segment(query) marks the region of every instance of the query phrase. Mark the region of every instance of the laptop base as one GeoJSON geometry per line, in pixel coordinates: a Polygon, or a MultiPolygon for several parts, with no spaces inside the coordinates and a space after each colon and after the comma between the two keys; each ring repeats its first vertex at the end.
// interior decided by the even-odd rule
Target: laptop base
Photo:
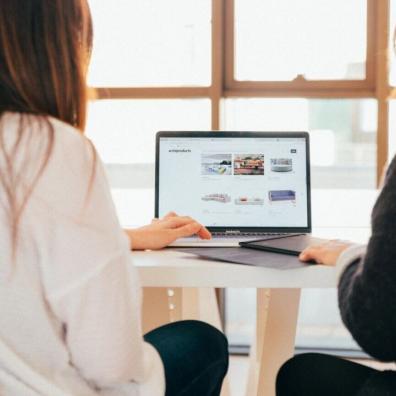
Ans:
{"type": "Polygon", "coordinates": [[[261,240],[259,241],[267,240],[283,238],[300,235],[304,235],[299,233],[294,234],[272,234],[264,235],[266,234],[259,235],[229,236],[224,236],[217,235],[213,236],[211,240],[203,240],[196,236],[186,238],[182,238],[177,240],[167,247],[239,247],[239,242],[250,242],[256,240],[261,240]]]}

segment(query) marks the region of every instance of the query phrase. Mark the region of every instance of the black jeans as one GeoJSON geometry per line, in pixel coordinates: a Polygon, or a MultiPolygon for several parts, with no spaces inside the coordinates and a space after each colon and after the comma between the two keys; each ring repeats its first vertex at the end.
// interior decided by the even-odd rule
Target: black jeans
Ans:
{"type": "Polygon", "coordinates": [[[228,369],[228,345],[226,337],[218,330],[204,322],[189,320],[167,324],[148,333],[144,336],[145,340],[154,346],[161,356],[164,365],[166,385],[166,396],[219,396],[221,389],[222,383],[228,369]]]}
{"type": "Polygon", "coordinates": [[[276,386],[276,392],[277,396],[373,396],[385,396],[396,395],[396,377],[395,372],[386,371],[382,372],[347,360],[328,355],[313,353],[308,353],[295,356],[284,364],[281,368],[278,374],[276,386]]]}

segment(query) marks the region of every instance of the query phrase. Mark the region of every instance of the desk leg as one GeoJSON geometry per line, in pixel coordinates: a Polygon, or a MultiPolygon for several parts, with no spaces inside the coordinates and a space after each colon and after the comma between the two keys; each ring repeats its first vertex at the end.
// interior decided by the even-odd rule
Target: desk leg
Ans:
{"type": "Polygon", "coordinates": [[[257,314],[256,333],[250,353],[250,363],[249,374],[246,393],[247,396],[275,396],[275,382],[277,373],[282,364],[294,354],[295,340],[300,294],[300,289],[257,289],[257,314]]]}
{"type": "Polygon", "coordinates": [[[168,323],[172,321],[171,315],[171,311],[169,305],[168,288],[144,287],[143,290],[142,323],[142,328],[144,334],[156,328],[168,323]]]}
{"type": "MultiPolygon", "coordinates": [[[[143,329],[145,333],[164,324],[175,321],[192,319],[204,321],[222,331],[222,325],[216,296],[215,289],[211,288],[175,288],[171,289],[163,288],[144,288],[143,319],[143,329]]],[[[230,391],[227,376],[224,381],[221,396],[230,396],[230,391]]]]}

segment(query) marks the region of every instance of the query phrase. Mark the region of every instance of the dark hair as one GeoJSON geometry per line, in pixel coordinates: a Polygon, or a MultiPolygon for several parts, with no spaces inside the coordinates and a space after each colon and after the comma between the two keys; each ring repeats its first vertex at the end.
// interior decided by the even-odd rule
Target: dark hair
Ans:
{"type": "MultiPolygon", "coordinates": [[[[0,158],[5,166],[0,171],[0,186],[4,189],[12,233],[13,251],[15,253],[18,225],[23,211],[35,185],[48,163],[54,145],[54,131],[48,117],[54,117],[77,128],[83,133],[86,120],[87,92],[86,75],[92,44],[92,23],[87,0],[0,0],[0,120],[6,112],[20,113],[18,130],[11,148],[5,142],[5,128],[0,123],[0,158]],[[14,159],[22,155],[22,142],[32,138],[32,132],[26,126],[38,121],[40,125],[40,133],[46,142],[40,156],[37,174],[32,177],[28,184],[24,183],[24,194],[19,193],[20,184],[19,172],[15,168],[14,159]]],[[[31,158],[25,158],[26,166],[31,158]]]]}

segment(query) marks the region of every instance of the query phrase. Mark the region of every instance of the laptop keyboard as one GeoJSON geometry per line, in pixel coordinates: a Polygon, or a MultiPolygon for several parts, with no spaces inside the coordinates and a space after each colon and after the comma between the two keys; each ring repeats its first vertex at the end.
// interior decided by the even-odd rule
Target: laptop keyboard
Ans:
{"type": "Polygon", "coordinates": [[[230,238],[249,237],[257,237],[274,236],[278,236],[289,235],[289,233],[278,233],[258,232],[242,232],[234,234],[230,233],[220,232],[212,232],[212,237],[219,238],[230,238]]]}

